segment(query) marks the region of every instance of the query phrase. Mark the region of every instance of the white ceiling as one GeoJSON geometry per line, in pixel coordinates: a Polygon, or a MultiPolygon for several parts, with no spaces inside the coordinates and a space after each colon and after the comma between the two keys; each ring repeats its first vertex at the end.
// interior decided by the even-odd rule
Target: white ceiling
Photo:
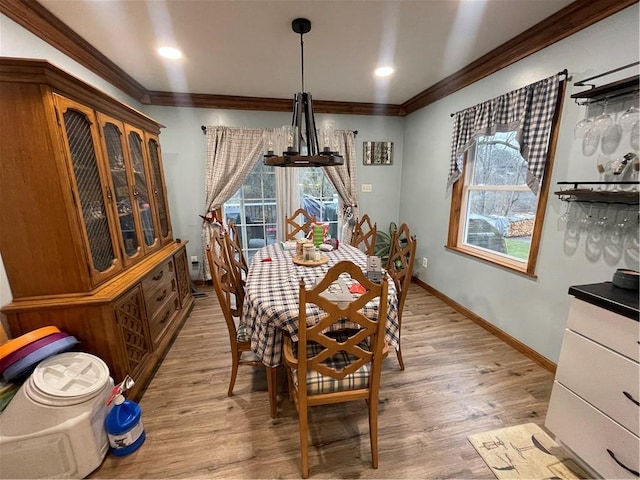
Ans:
{"type": "Polygon", "coordinates": [[[317,100],[401,104],[569,4],[572,0],[114,0],[38,0],[41,4],[148,90],[277,98],[290,98],[301,89],[300,36],[291,30],[291,21],[299,16],[311,20],[312,30],[304,35],[305,89],[317,100]],[[178,46],[185,54],[181,60],[171,61],[160,58],[155,50],[163,44],[178,46]],[[382,64],[393,64],[397,73],[388,79],[375,79],[373,69],[382,64]]]}

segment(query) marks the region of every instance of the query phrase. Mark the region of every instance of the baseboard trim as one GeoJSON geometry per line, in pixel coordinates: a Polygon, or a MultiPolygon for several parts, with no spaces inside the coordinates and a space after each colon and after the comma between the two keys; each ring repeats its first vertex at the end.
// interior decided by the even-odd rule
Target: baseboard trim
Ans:
{"type": "Polygon", "coordinates": [[[429,293],[440,299],[448,305],[509,345],[547,370],[555,374],[557,365],[531,348],[474,313],[441,292],[414,276],[412,281],[429,293]]]}

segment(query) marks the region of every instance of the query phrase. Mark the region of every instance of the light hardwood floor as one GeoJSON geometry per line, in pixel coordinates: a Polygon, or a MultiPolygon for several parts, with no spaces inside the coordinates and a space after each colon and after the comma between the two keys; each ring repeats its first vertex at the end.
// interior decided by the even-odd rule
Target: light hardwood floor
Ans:
{"type": "MultiPolygon", "coordinates": [[[[379,469],[371,469],[371,463],[366,407],[357,403],[315,407],[310,411],[310,478],[495,478],[467,440],[467,435],[528,422],[543,425],[553,380],[553,375],[413,283],[409,291],[403,318],[403,354],[407,371],[400,372],[395,354],[385,360],[380,389],[379,434],[379,469]]],[[[200,287],[208,296],[197,300],[193,311],[140,402],[147,439],[140,449],[126,457],[107,456],[101,467],[92,474],[95,478],[299,478],[299,447],[297,413],[284,393],[280,398],[278,419],[270,419],[264,368],[241,366],[233,397],[227,397],[231,356],[223,318],[212,288],[200,287]]]]}

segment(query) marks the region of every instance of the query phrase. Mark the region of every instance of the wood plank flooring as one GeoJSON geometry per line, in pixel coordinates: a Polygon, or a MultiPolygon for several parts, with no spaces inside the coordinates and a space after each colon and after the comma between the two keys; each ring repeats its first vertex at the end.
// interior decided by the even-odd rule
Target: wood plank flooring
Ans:
{"type": "MultiPolygon", "coordinates": [[[[393,353],[385,360],[380,392],[379,431],[379,469],[372,470],[366,406],[358,403],[316,407],[310,410],[310,478],[495,478],[467,440],[467,435],[528,422],[543,425],[553,380],[553,375],[413,283],[409,291],[403,318],[403,354],[407,370],[402,372],[393,353]]],[[[299,478],[299,445],[297,413],[284,392],[280,398],[278,419],[270,419],[264,368],[241,366],[233,397],[226,396],[230,371],[230,351],[226,329],[214,292],[210,287],[199,287],[209,296],[197,299],[194,309],[140,402],[147,439],[140,449],[126,457],[108,456],[92,478],[299,478]]]]}

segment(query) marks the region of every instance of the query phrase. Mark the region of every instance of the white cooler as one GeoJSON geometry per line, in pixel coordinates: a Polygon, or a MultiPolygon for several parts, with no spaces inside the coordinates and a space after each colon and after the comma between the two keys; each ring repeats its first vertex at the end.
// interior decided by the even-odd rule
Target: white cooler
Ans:
{"type": "Polygon", "coordinates": [[[114,385],[107,366],[100,358],[81,352],[68,352],[50,357],[39,364],[33,373],[25,382],[0,416],[0,478],[83,478],[100,466],[108,450],[108,441],[104,424],[105,418],[110,408],[105,405],[114,385]]]}

